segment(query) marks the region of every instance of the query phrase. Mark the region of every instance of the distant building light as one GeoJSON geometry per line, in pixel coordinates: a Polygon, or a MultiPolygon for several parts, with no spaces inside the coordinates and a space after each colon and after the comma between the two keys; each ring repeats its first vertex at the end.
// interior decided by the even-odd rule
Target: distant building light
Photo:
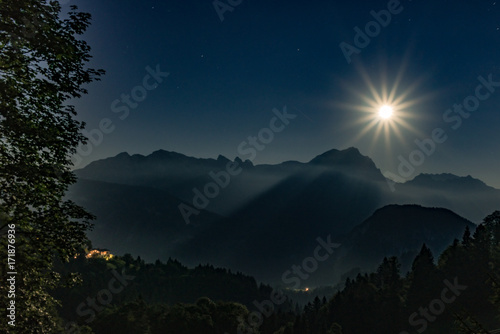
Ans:
{"type": "Polygon", "coordinates": [[[105,260],[109,260],[114,257],[114,255],[110,253],[110,251],[106,249],[94,249],[87,253],[86,257],[87,259],[92,258],[104,258],[105,260]]]}

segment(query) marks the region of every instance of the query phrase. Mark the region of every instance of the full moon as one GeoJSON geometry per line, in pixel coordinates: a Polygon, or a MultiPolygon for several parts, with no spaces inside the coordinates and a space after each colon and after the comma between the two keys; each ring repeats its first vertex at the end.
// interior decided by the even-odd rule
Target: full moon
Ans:
{"type": "Polygon", "coordinates": [[[381,107],[378,112],[379,117],[383,119],[387,119],[391,118],[391,117],[393,113],[393,108],[387,105],[385,105],[381,107]]]}

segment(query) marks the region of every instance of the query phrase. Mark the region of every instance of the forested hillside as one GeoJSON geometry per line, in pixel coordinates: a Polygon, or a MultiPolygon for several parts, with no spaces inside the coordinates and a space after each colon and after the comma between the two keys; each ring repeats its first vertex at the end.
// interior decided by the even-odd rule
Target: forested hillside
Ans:
{"type": "Polygon", "coordinates": [[[436,258],[425,244],[413,261],[410,272],[400,272],[400,261],[395,257],[385,258],[376,271],[347,278],[342,289],[329,299],[316,297],[313,301],[299,309],[291,294],[258,283],[251,277],[206,265],[190,269],[175,260],[150,264],[129,255],[109,259],[99,256],[88,258],[81,256],[70,263],[68,268],[82,273],[86,285],[56,292],[57,296],[63,300],[61,314],[64,318],[90,327],[97,334],[118,330],[124,333],[163,333],[167,330],[174,333],[220,333],[303,334],[420,333],[485,333],[500,326],[498,319],[500,302],[500,210],[486,217],[471,236],[468,226],[460,240],[456,240],[436,258]],[[121,291],[109,293],[103,292],[104,287],[121,291]],[[120,281],[125,285],[120,289],[112,285],[120,281]]]}

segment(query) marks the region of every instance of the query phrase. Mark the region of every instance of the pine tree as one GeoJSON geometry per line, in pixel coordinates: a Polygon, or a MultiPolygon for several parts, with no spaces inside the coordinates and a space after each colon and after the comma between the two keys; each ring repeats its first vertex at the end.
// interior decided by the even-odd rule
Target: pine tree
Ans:
{"type": "Polygon", "coordinates": [[[439,271],[434,263],[434,258],[430,249],[424,244],[413,262],[411,271],[409,275],[409,279],[410,285],[407,294],[407,301],[406,301],[408,312],[412,313],[421,306],[427,305],[430,301],[439,296],[442,289],[441,276],[439,275],[439,271]]]}

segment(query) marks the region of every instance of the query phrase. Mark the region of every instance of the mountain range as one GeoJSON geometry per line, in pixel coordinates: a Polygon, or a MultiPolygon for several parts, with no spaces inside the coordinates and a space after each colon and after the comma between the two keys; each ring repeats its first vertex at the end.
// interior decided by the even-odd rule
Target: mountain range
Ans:
{"type": "Polygon", "coordinates": [[[388,181],[369,157],[363,156],[355,147],[344,150],[330,150],[306,162],[289,161],[274,165],[255,165],[237,158],[232,161],[222,155],[215,159],[200,159],[162,150],[147,156],[122,153],[114,157],[96,161],[75,172],[79,182],[70,188],[67,196],[98,216],[94,230],[88,235],[95,246],[108,248],[118,254],[133,253],[150,260],[175,257],[188,264],[209,263],[248,273],[268,282],[281,282],[281,276],[293,265],[312,255],[319,238],[328,239],[343,245],[309,277],[305,284],[331,284],[342,274],[356,268],[366,271],[388,254],[411,258],[425,242],[437,253],[454,239],[461,236],[466,226],[472,227],[499,207],[500,191],[470,176],[462,177],[449,174],[422,174],[405,183],[395,183],[390,187],[388,181]]]}

